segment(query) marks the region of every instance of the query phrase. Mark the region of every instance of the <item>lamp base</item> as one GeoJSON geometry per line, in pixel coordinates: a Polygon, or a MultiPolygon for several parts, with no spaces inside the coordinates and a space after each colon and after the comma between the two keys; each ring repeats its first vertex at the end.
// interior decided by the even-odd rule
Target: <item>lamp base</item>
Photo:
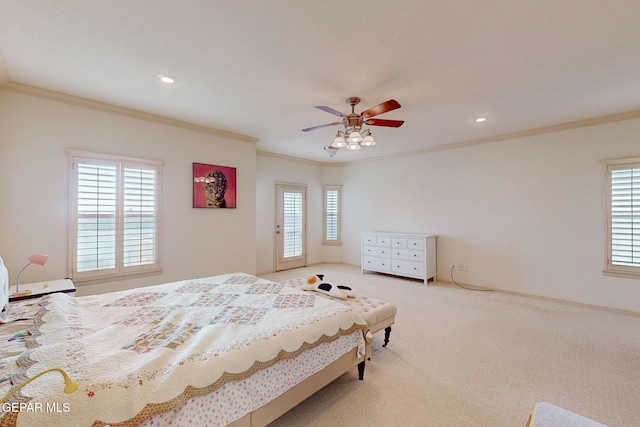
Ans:
{"type": "Polygon", "coordinates": [[[27,296],[32,294],[32,292],[31,290],[27,290],[25,291],[15,292],[10,295],[11,298],[14,298],[27,296]]]}

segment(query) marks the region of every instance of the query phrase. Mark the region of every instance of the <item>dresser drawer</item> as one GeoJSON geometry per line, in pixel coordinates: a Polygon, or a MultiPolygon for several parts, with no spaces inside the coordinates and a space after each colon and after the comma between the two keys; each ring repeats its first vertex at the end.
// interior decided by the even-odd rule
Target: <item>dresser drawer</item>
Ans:
{"type": "Polygon", "coordinates": [[[413,239],[409,238],[408,240],[407,238],[407,248],[417,250],[424,250],[425,248],[425,244],[423,239],[413,239]]]}
{"type": "Polygon", "coordinates": [[[377,246],[386,247],[391,247],[391,238],[378,236],[376,239],[376,244],[377,246]]]}
{"type": "Polygon", "coordinates": [[[391,271],[400,275],[406,276],[423,277],[424,275],[424,263],[420,262],[416,262],[403,260],[392,260],[392,267],[391,271]]]}
{"type": "Polygon", "coordinates": [[[407,248],[407,239],[405,238],[398,238],[394,237],[393,239],[392,237],[392,247],[395,248],[407,248]]]}
{"type": "Polygon", "coordinates": [[[363,256],[373,256],[377,257],[390,258],[391,250],[390,248],[374,246],[363,246],[363,256]]]}
{"type": "Polygon", "coordinates": [[[392,251],[392,259],[419,261],[419,262],[423,261],[424,257],[424,251],[407,249],[398,249],[394,248],[392,251]]]}
{"type": "Polygon", "coordinates": [[[374,235],[363,235],[362,240],[362,244],[365,245],[376,245],[376,236],[374,235]]]}
{"type": "Polygon", "coordinates": [[[362,268],[370,270],[385,271],[387,272],[391,271],[391,264],[390,266],[391,261],[388,259],[380,258],[369,256],[363,256],[363,263],[362,268]]]}

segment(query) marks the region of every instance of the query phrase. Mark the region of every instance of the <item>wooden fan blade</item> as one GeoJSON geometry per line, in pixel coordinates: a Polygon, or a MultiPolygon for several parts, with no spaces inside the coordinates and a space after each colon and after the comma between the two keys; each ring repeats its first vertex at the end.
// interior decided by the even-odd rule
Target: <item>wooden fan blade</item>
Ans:
{"type": "Polygon", "coordinates": [[[306,132],[322,128],[342,124],[342,122],[333,122],[335,123],[330,123],[316,126],[308,128],[301,130],[304,132],[306,132]]]}
{"type": "Polygon", "coordinates": [[[330,107],[326,106],[318,106],[314,107],[324,111],[337,116],[342,117],[346,115],[330,107]]]}
{"type": "Polygon", "coordinates": [[[405,121],[400,120],[396,120],[374,119],[369,119],[365,121],[366,126],[367,125],[375,126],[396,127],[400,127],[404,122],[405,121]]]}
{"type": "Polygon", "coordinates": [[[365,118],[373,117],[380,114],[400,108],[401,106],[397,101],[392,99],[387,101],[383,103],[368,109],[362,112],[361,115],[365,118]]]}

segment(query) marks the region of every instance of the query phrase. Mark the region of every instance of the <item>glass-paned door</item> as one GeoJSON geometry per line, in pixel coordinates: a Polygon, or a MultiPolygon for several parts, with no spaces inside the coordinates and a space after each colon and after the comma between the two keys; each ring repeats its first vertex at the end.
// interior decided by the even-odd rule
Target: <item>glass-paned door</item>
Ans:
{"type": "Polygon", "coordinates": [[[276,184],[276,191],[277,198],[276,203],[276,224],[275,228],[276,236],[276,271],[306,266],[306,187],[302,186],[276,184]]]}

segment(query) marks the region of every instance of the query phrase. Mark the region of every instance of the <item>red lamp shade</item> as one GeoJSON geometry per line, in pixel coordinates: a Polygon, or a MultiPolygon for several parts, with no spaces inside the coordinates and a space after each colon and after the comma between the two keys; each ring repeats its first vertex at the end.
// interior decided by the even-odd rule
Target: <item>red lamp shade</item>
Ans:
{"type": "Polygon", "coordinates": [[[48,258],[48,256],[47,255],[39,254],[33,254],[28,257],[29,262],[34,264],[41,265],[41,266],[45,264],[48,258]]]}

